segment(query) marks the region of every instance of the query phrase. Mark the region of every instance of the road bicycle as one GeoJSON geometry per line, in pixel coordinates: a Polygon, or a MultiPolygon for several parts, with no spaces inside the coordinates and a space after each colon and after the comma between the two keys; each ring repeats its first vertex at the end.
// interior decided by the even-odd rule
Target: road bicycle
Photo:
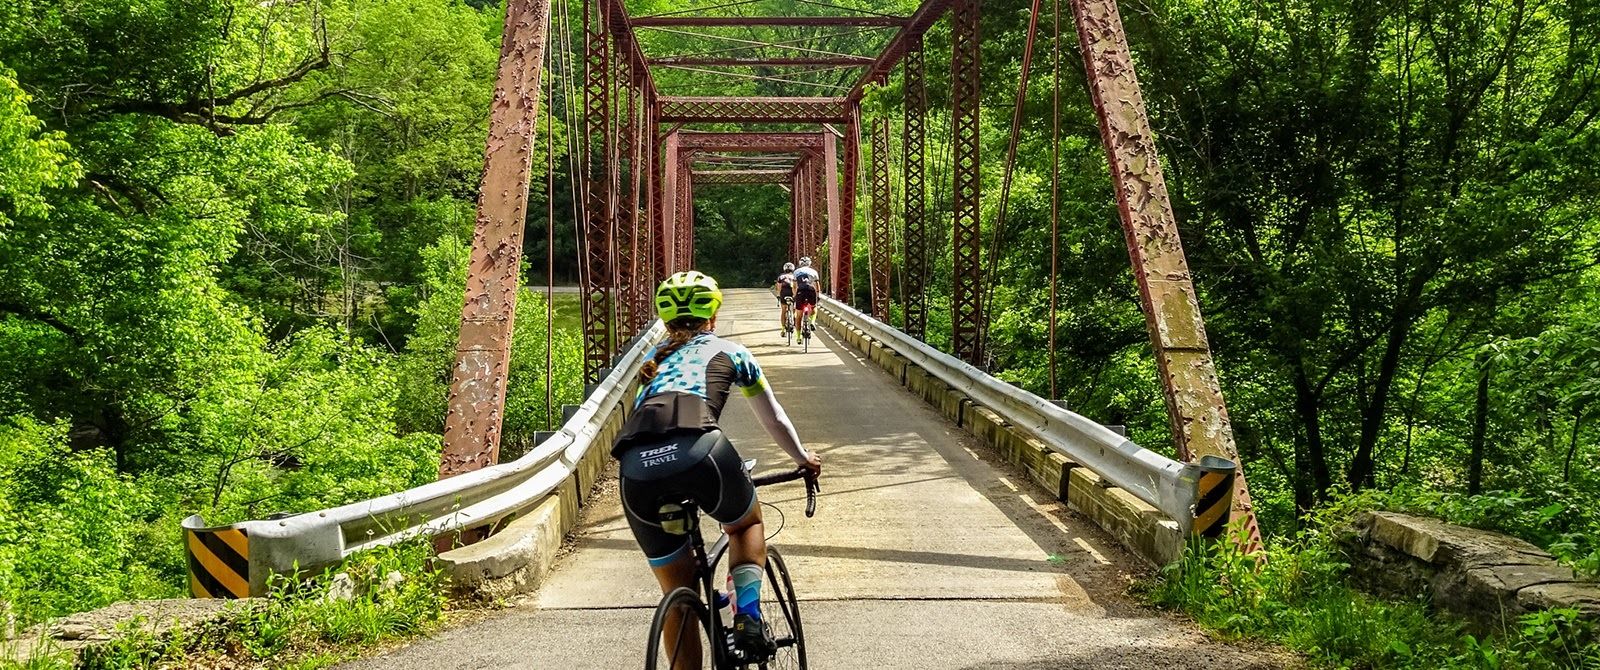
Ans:
{"type": "Polygon", "coordinates": [[[800,334],[803,345],[803,352],[809,352],[809,345],[815,326],[813,315],[815,308],[815,303],[805,303],[794,310],[795,316],[795,328],[800,334]]]}
{"type": "Polygon", "coordinates": [[[792,346],[795,333],[792,316],[795,311],[793,298],[787,296],[781,298],[782,306],[782,315],[780,319],[784,334],[785,342],[785,346],[792,346]]]}
{"type": "MultiPolygon", "coordinates": [[[[713,594],[713,603],[723,603],[725,596],[715,589],[714,574],[727,551],[729,538],[722,534],[708,552],[700,532],[698,503],[692,499],[663,499],[659,512],[663,530],[689,536],[698,589],[680,587],[664,596],[657,607],[650,629],[645,670],[803,670],[807,667],[805,642],[797,601],[786,565],[779,550],[768,542],[762,601],[763,618],[773,637],[776,650],[766,657],[753,657],[735,645],[730,621],[723,621],[721,613],[708,607],[701,594],[713,594]],[[671,639],[665,632],[677,630],[671,639]]],[[[806,483],[806,517],[814,516],[818,483],[806,468],[753,477],[754,486],[760,487],[803,479],[806,483]]],[[[745,473],[753,471],[755,460],[744,462],[745,473]]]]}

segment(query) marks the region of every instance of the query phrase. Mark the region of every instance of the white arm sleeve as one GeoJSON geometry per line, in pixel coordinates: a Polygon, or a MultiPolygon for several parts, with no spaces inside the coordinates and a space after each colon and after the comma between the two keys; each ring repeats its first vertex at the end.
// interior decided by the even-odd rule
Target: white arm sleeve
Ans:
{"type": "Polygon", "coordinates": [[[797,464],[805,464],[808,455],[801,443],[794,427],[768,385],[762,383],[760,393],[747,397],[755,414],[759,421],[780,447],[794,459],[797,464]]]}

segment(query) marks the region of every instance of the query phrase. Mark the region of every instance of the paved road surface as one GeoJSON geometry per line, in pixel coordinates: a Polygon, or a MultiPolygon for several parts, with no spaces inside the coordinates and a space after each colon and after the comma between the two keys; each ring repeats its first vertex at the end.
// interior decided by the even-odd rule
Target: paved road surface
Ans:
{"type": "MultiPolygon", "coordinates": [[[[781,343],[771,298],[758,290],[731,292],[718,329],[753,350],[806,443],[824,457],[825,476],[816,518],[803,517],[803,487],[768,489],[762,500],[777,504],[786,519],[775,542],[786,553],[800,598],[812,668],[964,669],[1273,668],[1282,659],[1210,642],[1184,624],[1137,606],[1122,595],[1134,558],[1002,463],[995,463],[958,428],[824,334],[807,355],[781,343]]],[[[646,632],[659,592],[622,518],[613,489],[598,496],[579,531],[576,551],[560,562],[537,593],[508,610],[349,667],[365,669],[642,668],[646,632]]],[[[724,427],[744,455],[761,459],[763,470],[788,466],[787,458],[762,431],[744,402],[732,399],[724,427]]],[[[777,527],[779,515],[767,510],[768,533],[777,527]]]]}

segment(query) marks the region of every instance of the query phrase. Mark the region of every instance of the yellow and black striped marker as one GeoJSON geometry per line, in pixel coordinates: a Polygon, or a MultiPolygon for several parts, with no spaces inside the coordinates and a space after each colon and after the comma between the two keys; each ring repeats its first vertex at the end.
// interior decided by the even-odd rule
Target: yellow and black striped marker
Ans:
{"type": "Polygon", "coordinates": [[[222,529],[218,530],[186,530],[186,549],[192,595],[197,598],[244,598],[249,596],[249,566],[248,535],[244,529],[222,529]]]}
{"type": "Polygon", "coordinates": [[[1233,491],[1234,469],[1219,471],[1208,471],[1202,472],[1198,482],[1198,492],[1195,510],[1195,517],[1192,530],[1193,534],[1208,538],[1220,538],[1229,520],[1233,491]]]}

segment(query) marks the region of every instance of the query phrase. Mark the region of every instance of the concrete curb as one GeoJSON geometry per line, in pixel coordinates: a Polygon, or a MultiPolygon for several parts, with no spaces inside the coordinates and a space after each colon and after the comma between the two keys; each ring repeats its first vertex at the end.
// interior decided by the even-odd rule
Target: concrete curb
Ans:
{"type": "Polygon", "coordinates": [[[1056,452],[1034,436],[1010,423],[890,348],[824,310],[818,314],[820,323],[911,392],[1010,462],[1023,468],[1031,481],[1095,523],[1139,557],[1156,567],[1180,560],[1186,542],[1177,523],[1128,492],[1105,483],[1100,476],[1056,452]]]}
{"type": "Polygon", "coordinates": [[[619,410],[612,412],[607,422],[566,480],[528,512],[504,524],[494,535],[480,542],[446,551],[436,557],[436,566],[445,574],[454,597],[478,600],[494,600],[535,590],[553,565],[567,534],[577,526],[581,509],[589,502],[609,459],[609,446],[618,434],[631,408],[634,384],[630,384],[629,392],[623,394],[619,410]]]}

